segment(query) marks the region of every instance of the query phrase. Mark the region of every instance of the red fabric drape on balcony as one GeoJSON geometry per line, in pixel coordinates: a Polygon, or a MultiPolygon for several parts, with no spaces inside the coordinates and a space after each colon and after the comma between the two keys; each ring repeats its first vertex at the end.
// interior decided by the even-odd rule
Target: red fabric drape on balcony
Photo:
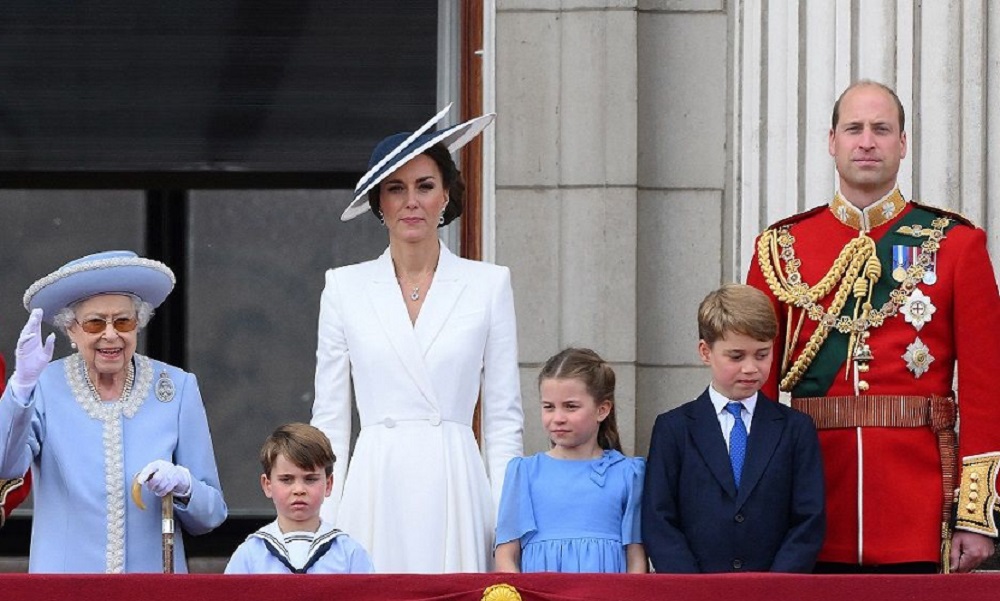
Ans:
{"type": "Polygon", "coordinates": [[[237,599],[277,601],[281,599],[375,601],[411,600],[442,601],[480,601],[485,587],[504,582],[516,587],[524,601],[562,601],[597,600],[644,601],[655,599],[694,601],[717,601],[729,594],[741,601],[822,601],[847,600],[910,601],[914,599],[963,600],[997,597],[1000,586],[1000,572],[967,575],[885,576],[807,576],[762,574],[694,576],[654,575],[611,575],[529,574],[525,575],[471,574],[423,576],[407,575],[287,576],[163,575],[36,575],[12,574],[0,576],[0,589],[4,599],[72,599],[79,601],[151,600],[178,601],[237,599]]]}

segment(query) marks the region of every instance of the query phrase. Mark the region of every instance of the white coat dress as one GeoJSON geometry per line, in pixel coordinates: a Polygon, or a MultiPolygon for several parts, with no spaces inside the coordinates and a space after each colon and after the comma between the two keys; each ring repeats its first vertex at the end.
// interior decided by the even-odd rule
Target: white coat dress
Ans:
{"type": "Polygon", "coordinates": [[[521,405],[513,299],[508,268],[457,258],[442,244],[438,266],[415,324],[411,324],[388,249],[378,259],[327,271],[320,309],[313,424],[329,436],[336,458],[333,492],[322,508],[323,519],[334,523],[369,551],[376,573],[409,573],[481,572],[490,570],[496,510],[508,460],[522,454],[523,411],[521,405]],[[361,425],[353,456],[347,461],[351,435],[352,379],[361,425]],[[473,411],[482,392],[483,448],[481,453],[472,430],[473,411]]]}

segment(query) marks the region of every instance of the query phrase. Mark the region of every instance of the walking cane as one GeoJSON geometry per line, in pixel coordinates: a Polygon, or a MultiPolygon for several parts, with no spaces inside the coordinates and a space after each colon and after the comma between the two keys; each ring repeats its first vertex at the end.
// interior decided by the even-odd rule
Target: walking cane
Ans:
{"type": "MultiPolygon", "coordinates": [[[[168,493],[162,498],[161,521],[162,543],[162,568],[164,574],[174,574],[174,530],[173,507],[173,493],[168,493]]],[[[141,510],[145,510],[146,506],[142,499],[142,486],[138,479],[134,479],[131,488],[131,496],[133,501],[141,510]]]]}
{"type": "Polygon", "coordinates": [[[162,499],[162,509],[161,513],[162,523],[163,568],[163,574],[174,574],[174,530],[173,507],[173,493],[167,493],[162,499]]]}

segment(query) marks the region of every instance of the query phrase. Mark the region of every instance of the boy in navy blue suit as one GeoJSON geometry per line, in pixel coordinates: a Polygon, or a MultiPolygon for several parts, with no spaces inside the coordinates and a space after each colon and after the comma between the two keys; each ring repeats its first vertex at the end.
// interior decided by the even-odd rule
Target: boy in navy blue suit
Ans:
{"type": "Polygon", "coordinates": [[[709,294],[699,306],[699,357],[711,369],[712,383],[699,398],[658,416],[652,434],[646,472],[642,513],[642,538],[655,571],[662,573],[695,573],[752,571],[811,572],[822,543],[825,529],[823,475],[816,429],[810,417],[758,394],[769,374],[778,324],[770,300],[756,288],[731,283],[709,294]]]}

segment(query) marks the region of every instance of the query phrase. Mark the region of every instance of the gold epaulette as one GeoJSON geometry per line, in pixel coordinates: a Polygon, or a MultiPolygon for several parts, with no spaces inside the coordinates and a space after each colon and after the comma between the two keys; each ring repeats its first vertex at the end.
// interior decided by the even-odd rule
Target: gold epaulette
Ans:
{"type": "Polygon", "coordinates": [[[959,223],[973,227],[978,227],[973,221],[964,215],[956,211],[949,209],[926,204],[911,199],[911,203],[919,207],[941,216],[947,217],[959,223]]]}
{"type": "Polygon", "coordinates": [[[813,215],[829,209],[829,204],[824,204],[814,208],[782,219],[770,225],[765,229],[772,230],[781,227],[793,224],[813,215]]]}
{"type": "Polygon", "coordinates": [[[1000,452],[995,452],[966,457],[962,459],[961,478],[956,506],[956,529],[969,531],[996,538],[998,534],[994,513],[998,500],[996,480],[1000,464],[1000,452]]]}

